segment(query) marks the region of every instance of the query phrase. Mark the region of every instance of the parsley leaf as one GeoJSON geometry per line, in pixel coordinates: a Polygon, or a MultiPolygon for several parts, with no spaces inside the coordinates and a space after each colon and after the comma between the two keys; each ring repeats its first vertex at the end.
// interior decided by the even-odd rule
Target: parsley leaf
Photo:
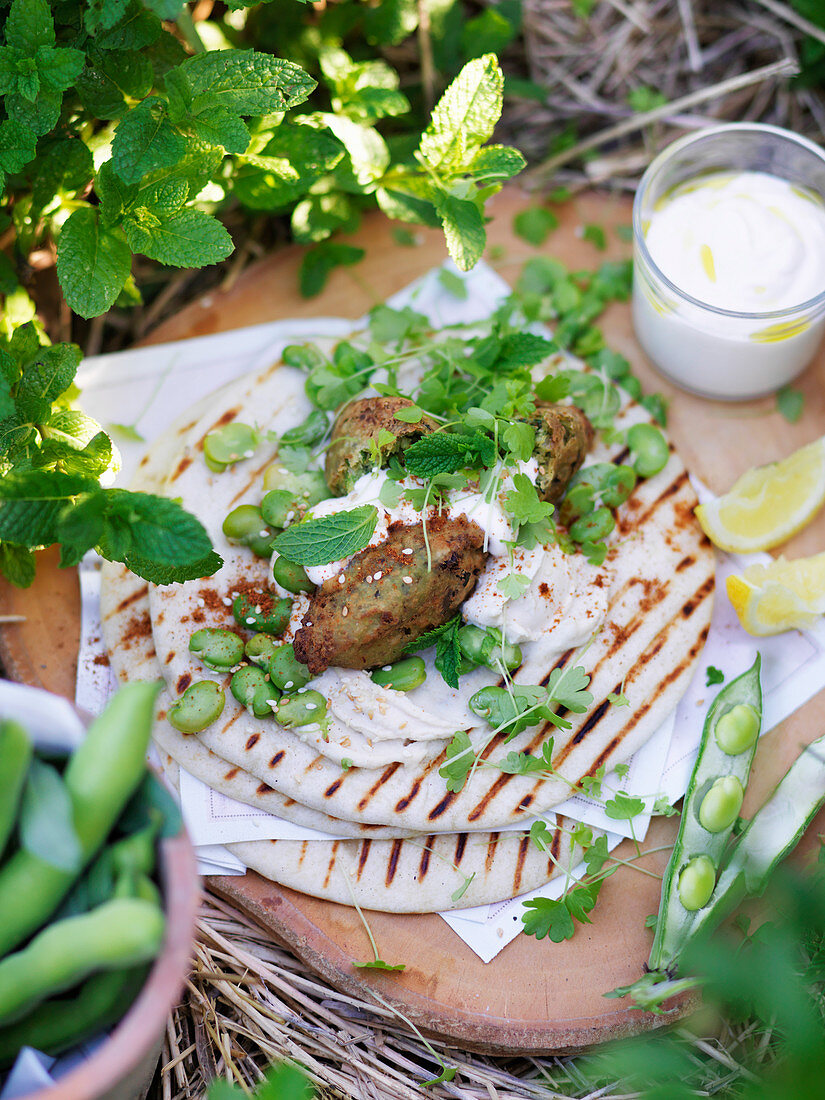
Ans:
{"type": "Polygon", "coordinates": [[[575,932],[575,920],[584,923],[593,923],[587,915],[594,908],[601,886],[601,880],[585,886],[578,886],[557,900],[546,898],[538,898],[522,903],[525,910],[521,918],[524,925],[524,932],[539,939],[546,937],[557,943],[571,939],[575,932]]]}
{"type": "Polygon", "coordinates": [[[473,766],[475,757],[469,735],[464,731],[457,731],[453,739],[446,749],[446,761],[439,769],[439,775],[445,779],[448,791],[456,793],[461,790],[473,766]]]}
{"type": "Polygon", "coordinates": [[[273,540],[273,547],[280,555],[304,567],[322,565],[345,558],[363,549],[368,545],[376,526],[378,515],[377,509],[370,504],[356,508],[317,518],[309,518],[288,527],[273,540]]]}
{"type": "Polygon", "coordinates": [[[608,817],[614,820],[631,820],[645,810],[644,799],[629,796],[620,790],[613,798],[605,801],[605,812],[608,817]]]}
{"type": "Polygon", "coordinates": [[[360,969],[374,969],[386,971],[400,972],[406,970],[406,964],[398,964],[392,965],[377,957],[376,959],[363,962],[357,962],[353,963],[354,967],[360,969]]]}
{"type": "Polygon", "coordinates": [[[725,679],[725,674],[719,669],[714,666],[710,665],[706,667],[706,686],[710,686],[723,683],[725,679]]]}

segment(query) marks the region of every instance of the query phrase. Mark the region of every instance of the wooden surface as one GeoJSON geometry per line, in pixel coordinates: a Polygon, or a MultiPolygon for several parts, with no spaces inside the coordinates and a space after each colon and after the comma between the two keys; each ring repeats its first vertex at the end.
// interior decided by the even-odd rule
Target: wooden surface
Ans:
{"type": "MultiPolygon", "coordinates": [[[[591,926],[580,926],[573,940],[560,944],[520,936],[489,965],[483,964],[437,916],[369,915],[383,959],[408,965],[402,975],[355,969],[352,963],[372,957],[363,927],[353,909],[305,897],[251,875],[213,880],[219,892],[245,907],[338,989],[360,993],[373,989],[424,1030],[480,1051],[567,1051],[660,1025],[667,1020],[628,1009],[623,1001],[605,1000],[602,993],[639,977],[651,943],[643,919],[658,907],[658,880],[626,867],[605,882],[591,926]]],[[[446,258],[443,239],[436,231],[416,230],[416,247],[395,244],[391,224],[376,214],[350,240],[368,250],[364,263],[334,272],[320,298],[302,300],[296,288],[300,249],[287,249],[247,269],[229,289],[206,296],[160,326],[148,342],[159,343],[287,317],[357,316],[446,258]]],[[[741,404],[717,403],[683,393],[656,373],[634,342],[628,304],[612,304],[600,322],[610,345],[627,356],[646,389],[658,390],[671,399],[669,428],[689,467],[717,492],[725,491],[745,468],[776,459],[825,432],[825,352],[796,382],[805,395],[805,411],[797,425],[789,425],[775,410],[772,398],[741,404]]],[[[73,698],[80,601],[74,572],[57,569],[57,554],[42,554],[36,583],[26,592],[0,586],[0,614],[23,614],[26,622],[0,628],[0,655],[8,675],[73,698]]],[[[630,203],[595,193],[579,197],[561,210],[561,224],[540,251],[513,236],[512,215],[531,201],[513,188],[491,202],[489,232],[492,264],[512,282],[526,259],[541,252],[557,256],[573,268],[593,268],[605,259],[629,255],[630,246],[619,239],[614,227],[630,223],[630,203]],[[579,236],[582,225],[597,222],[607,229],[608,249],[603,254],[579,236]]],[[[815,699],[761,742],[744,810],[746,814],[758,806],[801,748],[821,732],[821,701],[815,699]]],[[[790,557],[817,552],[825,546],[825,514],[782,549],[790,557]]],[[[655,820],[644,848],[672,843],[674,821],[655,820]]],[[[646,856],[644,866],[661,872],[667,851],[646,856]]],[[[818,818],[809,836],[825,830],[825,813],[818,818]]],[[[795,858],[804,859],[813,843],[807,842],[795,858]]],[[[626,841],[619,854],[632,856],[632,845],[626,841]]]]}

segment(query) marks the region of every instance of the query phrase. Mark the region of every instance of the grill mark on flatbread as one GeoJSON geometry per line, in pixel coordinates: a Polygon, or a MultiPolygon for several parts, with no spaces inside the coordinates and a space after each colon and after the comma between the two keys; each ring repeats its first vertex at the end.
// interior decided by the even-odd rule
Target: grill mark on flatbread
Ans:
{"type": "MultiPolygon", "coordinates": [[[[607,748],[600,754],[596,762],[585,775],[595,774],[601,762],[609,757],[618,745],[648,711],[666,688],[690,666],[704,644],[709,627],[705,626],[701,630],[697,640],[678,664],[662,679],[658,681],[656,692],[635,707],[622,728],[611,741],[607,748]]],[[[677,627],[682,619],[689,618],[713,590],[713,579],[709,578],[698,590],[703,593],[701,601],[691,597],[677,615],[668,622],[627,673],[625,683],[630,685],[658,654],[667,641],[673,628],[677,627]],[[684,615],[685,607],[689,607],[688,614],[684,615]]],[[[583,740],[584,735],[591,732],[609,707],[608,701],[604,700],[583,725],[554,761],[554,766],[558,768],[571,752],[574,746],[583,740]]]]}
{"type": "Polygon", "coordinates": [[[272,461],[270,457],[261,465],[254,470],[246,483],[229,501],[230,505],[234,506],[239,499],[247,494],[258,485],[263,474],[272,461]]]}
{"type": "Polygon", "coordinates": [[[377,780],[358,804],[358,809],[362,812],[375,793],[382,787],[401,766],[401,762],[394,762],[385,769],[377,780]]]}
{"type": "Polygon", "coordinates": [[[680,561],[675,568],[674,573],[680,573],[695,563],[696,559],[694,555],[689,554],[680,561]]]}
{"type": "Polygon", "coordinates": [[[199,450],[203,450],[205,436],[219,428],[227,425],[237,417],[241,411],[242,406],[236,406],[227,410],[220,416],[194,445],[199,450]]]}
{"type": "Polygon", "coordinates": [[[394,879],[402,849],[403,842],[399,839],[394,839],[392,844],[385,880],[387,887],[389,887],[394,879]]]}
{"type": "Polygon", "coordinates": [[[148,594],[148,585],[141,586],[141,588],[122,600],[116,607],[114,612],[111,612],[107,618],[124,611],[135,602],[145,599],[148,594]]]}
{"type": "Polygon", "coordinates": [[[356,876],[360,879],[362,873],[368,858],[370,848],[372,841],[369,839],[364,839],[361,844],[359,849],[357,869],[356,870],[356,876]]]}
{"type": "Polygon", "coordinates": [[[488,874],[493,864],[500,834],[497,832],[491,832],[488,837],[487,848],[485,859],[485,870],[488,874]]]}
{"type": "Polygon", "coordinates": [[[511,774],[502,774],[488,789],[483,797],[473,808],[468,814],[468,821],[476,821],[485,811],[487,807],[513,777],[511,774]]]}
{"type": "Polygon", "coordinates": [[[228,781],[233,779],[238,773],[240,769],[237,767],[233,767],[224,775],[224,779],[228,781]]]}
{"type": "MultiPolygon", "coordinates": [[[[308,850],[308,841],[302,841],[298,861],[298,866],[302,865],[303,861],[308,850]]],[[[277,844],[277,841],[273,842],[277,844]]]]}
{"type": "Polygon", "coordinates": [[[681,609],[680,613],[685,620],[692,615],[696,608],[713,591],[714,583],[714,578],[712,577],[707,579],[703,585],[685,602],[681,609]]]}
{"type": "MultiPolygon", "coordinates": [[[[546,687],[551,675],[556,669],[563,668],[575,651],[575,649],[570,649],[564,652],[544,677],[540,681],[541,686],[546,687]]],[[[502,679],[500,686],[503,686],[503,681],[502,679]]]]}
{"type": "Polygon", "coordinates": [[[174,650],[170,650],[165,659],[165,663],[168,664],[175,658],[176,654],[174,650]]]}
{"type": "Polygon", "coordinates": [[[648,523],[652,515],[665,503],[687,485],[689,486],[689,476],[686,470],[682,469],[670,483],[648,507],[645,511],[638,515],[631,517],[626,517],[622,523],[622,533],[626,533],[634,528],[638,528],[648,523]]]}
{"type": "Polygon", "coordinates": [[[407,794],[402,797],[397,803],[395,808],[397,812],[401,812],[407,808],[418,794],[425,778],[434,770],[440,767],[446,759],[446,747],[439,755],[427,764],[416,778],[407,794]]]}
{"type": "Polygon", "coordinates": [[[324,888],[328,888],[330,879],[336,863],[337,850],[340,842],[336,840],[332,844],[330,852],[330,856],[326,874],[324,881],[324,888]]]}
{"type": "Polygon", "coordinates": [[[263,782],[261,782],[257,788],[257,793],[260,795],[266,795],[274,792],[274,788],[263,782]]]}
{"type": "Polygon", "coordinates": [[[192,677],[190,673],[187,672],[182,674],[178,679],[176,686],[178,693],[181,695],[192,682],[192,677]]]}
{"type": "Polygon", "coordinates": [[[436,834],[429,834],[426,838],[419,864],[419,869],[418,876],[420,882],[424,879],[428,871],[430,860],[430,848],[435,842],[436,838],[436,834]]]}
{"type": "Polygon", "coordinates": [[[272,768],[276,767],[283,759],[285,755],[285,750],[280,750],[269,760],[269,767],[272,768]]]}
{"type": "Polygon", "coordinates": [[[531,841],[529,835],[525,835],[520,842],[516,857],[513,878],[513,894],[517,895],[521,892],[520,887],[524,865],[529,847],[531,841]]]}
{"type": "Polygon", "coordinates": [[[456,798],[455,792],[448,792],[445,796],[428,814],[428,820],[433,821],[440,817],[456,798]]]}
{"type": "Polygon", "coordinates": [[[328,798],[332,797],[338,790],[343,782],[343,778],[339,777],[325,790],[324,795],[328,798]]]}
{"type": "Polygon", "coordinates": [[[555,867],[561,853],[562,833],[562,828],[561,824],[562,818],[558,818],[558,823],[553,835],[549,854],[553,857],[549,862],[548,867],[550,868],[555,867]]]}
{"type": "Polygon", "coordinates": [[[624,464],[627,458],[629,458],[631,452],[628,447],[624,447],[616,454],[611,456],[610,462],[619,465],[624,464]]]}
{"type": "Polygon", "coordinates": [[[194,462],[194,456],[190,455],[184,455],[180,460],[175,470],[171,475],[169,479],[170,483],[178,479],[188,468],[194,462]]]}
{"type": "Polygon", "coordinates": [[[534,800],[534,794],[530,793],[523,797],[518,804],[517,808],[517,812],[524,812],[534,800]]]}
{"type": "Polygon", "coordinates": [[[260,734],[256,733],[251,735],[245,743],[245,747],[247,751],[251,750],[257,743],[260,739],[260,734]]]}
{"type": "Polygon", "coordinates": [[[456,838],[456,845],[454,859],[454,864],[459,865],[463,857],[465,851],[467,840],[467,833],[459,833],[456,838]]]}

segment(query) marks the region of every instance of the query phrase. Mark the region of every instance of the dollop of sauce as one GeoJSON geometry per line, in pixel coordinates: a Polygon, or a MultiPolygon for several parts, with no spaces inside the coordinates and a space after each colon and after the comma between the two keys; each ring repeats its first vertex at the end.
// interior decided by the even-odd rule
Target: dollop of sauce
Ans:
{"type": "Polygon", "coordinates": [[[653,260],[664,275],[681,290],[705,304],[737,312],[758,313],[790,308],[809,300],[825,289],[825,207],[817,196],[777,176],[761,172],[747,171],[732,173],[710,173],[685,182],[663,196],[656,205],[645,230],[645,242],[653,260]]]}

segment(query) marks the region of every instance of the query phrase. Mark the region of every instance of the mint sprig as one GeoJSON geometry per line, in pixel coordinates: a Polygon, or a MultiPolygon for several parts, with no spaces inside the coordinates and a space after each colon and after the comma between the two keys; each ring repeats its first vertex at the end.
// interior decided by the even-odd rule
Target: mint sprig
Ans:
{"type": "Polygon", "coordinates": [[[378,513],[374,505],[367,505],[318,518],[311,518],[286,528],[273,542],[273,548],[285,558],[305,567],[324,565],[343,559],[360,551],[368,545],[376,528],[378,513]]]}

